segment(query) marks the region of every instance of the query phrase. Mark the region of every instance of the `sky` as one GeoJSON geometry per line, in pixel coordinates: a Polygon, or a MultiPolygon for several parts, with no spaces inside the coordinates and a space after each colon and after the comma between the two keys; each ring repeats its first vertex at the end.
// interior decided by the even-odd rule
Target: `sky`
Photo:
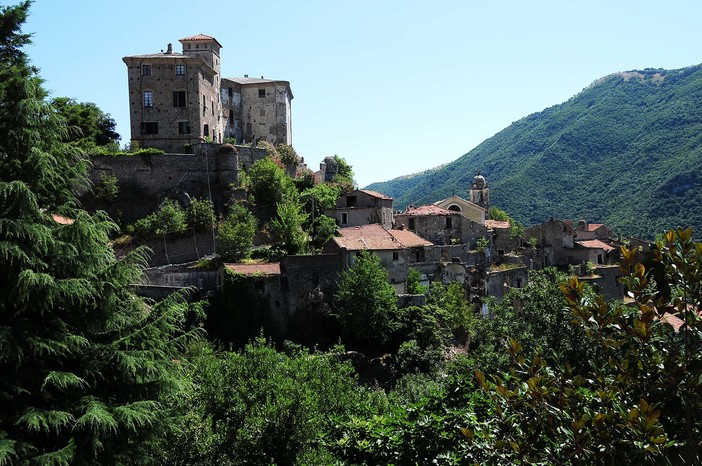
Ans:
{"type": "MultiPolygon", "coordinates": [[[[700,1],[561,0],[365,1],[268,1],[98,0],[36,0],[23,30],[33,34],[33,43],[27,50],[51,94],[94,103],[115,119],[124,144],[129,140],[127,69],[121,57],[162,51],[170,41],[180,53],[178,39],[200,33],[215,37],[222,44],[221,59],[223,77],[256,76],[290,81],[294,97],[292,104],[293,146],[314,171],[325,156],[339,154],[352,165],[359,186],[422,171],[456,159],[516,120],[569,99],[600,77],[619,71],[648,68],[675,69],[702,63],[702,5],[700,1]]],[[[17,2],[0,0],[3,7],[17,2]]]]}

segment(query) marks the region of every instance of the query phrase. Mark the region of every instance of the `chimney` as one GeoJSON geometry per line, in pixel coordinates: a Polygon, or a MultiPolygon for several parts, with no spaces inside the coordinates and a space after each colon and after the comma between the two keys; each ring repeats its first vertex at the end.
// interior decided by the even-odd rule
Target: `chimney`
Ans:
{"type": "Polygon", "coordinates": [[[245,74],[244,77],[247,78],[248,78],[248,74],[245,74]]]}
{"type": "Polygon", "coordinates": [[[167,45],[167,49],[166,54],[172,54],[172,43],[168,43],[167,45]]]}

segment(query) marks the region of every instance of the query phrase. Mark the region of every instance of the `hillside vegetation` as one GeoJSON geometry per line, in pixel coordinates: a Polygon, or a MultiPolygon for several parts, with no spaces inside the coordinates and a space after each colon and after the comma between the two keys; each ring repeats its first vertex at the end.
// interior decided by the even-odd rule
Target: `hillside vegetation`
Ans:
{"type": "Polygon", "coordinates": [[[566,102],[528,116],[512,124],[450,164],[412,176],[371,184],[368,188],[393,196],[397,207],[430,203],[455,193],[466,196],[472,178],[479,169],[490,182],[492,204],[497,205],[525,224],[535,224],[552,217],[604,222],[620,233],[650,238],[667,228],[689,224],[697,234],[702,230],[702,120],[702,64],[678,70],[649,69],[612,74],[600,79],[566,102]]]}

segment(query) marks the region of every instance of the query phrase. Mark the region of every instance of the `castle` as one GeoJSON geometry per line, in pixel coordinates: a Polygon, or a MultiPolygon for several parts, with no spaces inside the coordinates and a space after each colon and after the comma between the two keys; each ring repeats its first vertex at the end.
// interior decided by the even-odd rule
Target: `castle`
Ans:
{"type": "Polygon", "coordinates": [[[234,138],[238,143],[265,141],[275,144],[292,144],[291,103],[293,95],[288,81],[259,78],[221,78],[220,50],[222,46],[215,38],[201,34],[180,39],[182,53],[173,52],[172,44],[168,44],[167,50],[152,54],[129,56],[122,58],[128,69],[131,139],[144,147],[154,147],[170,152],[183,152],[186,145],[208,142],[222,143],[225,138],[234,138]]]}

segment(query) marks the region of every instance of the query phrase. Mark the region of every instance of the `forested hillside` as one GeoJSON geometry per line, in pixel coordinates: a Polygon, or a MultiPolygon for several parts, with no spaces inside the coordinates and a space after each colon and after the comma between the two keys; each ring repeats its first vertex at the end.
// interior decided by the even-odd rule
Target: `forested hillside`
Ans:
{"type": "Polygon", "coordinates": [[[371,184],[368,188],[393,196],[396,207],[433,202],[454,193],[466,196],[471,178],[480,170],[490,182],[491,202],[526,224],[538,223],[550,217],[580,219],[606,223],[620,233],[650,238],[665,229],[681,225],[692,226],[697,236],[702,229],[702,126],[702,64],[678,70],[650,69],[613,74],[598,80],[568,101],[523,118],[498,133],[452,163],[417,175],[371,184]]]}

